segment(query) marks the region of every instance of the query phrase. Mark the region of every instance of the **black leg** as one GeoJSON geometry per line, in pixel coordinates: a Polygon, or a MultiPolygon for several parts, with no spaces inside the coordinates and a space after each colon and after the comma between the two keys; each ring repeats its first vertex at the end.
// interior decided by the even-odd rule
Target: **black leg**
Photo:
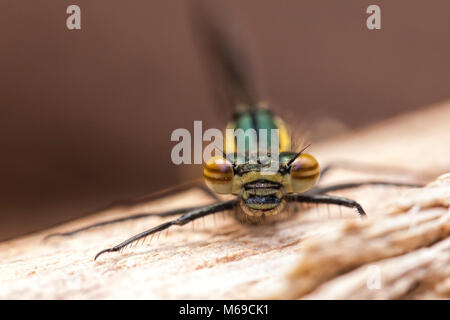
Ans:
{"type": "Polygon", "coordinates": [[[325,204],[334,204],[354,208],[359,212],[360,216],[364,217],[367,215],[363,209],[360,204],[353,200],[347,198],[335,196],[327,195],[308,195],[304,194],[300,195],[294,194],[290,194],[286,196],[287,201],[291,201],[308,203],[325,204]]]}
{"type": "Polygon", "coordinates": [[[361,181],[363,182],[345,183],[338,184],[322,187],[316,187],[304,193],[306,195],[313,195],[326,194],[324,193],[340,190],[355,188],[368,185],[379,185],[390,186],[405,187],[409,187],[416,188],[423,187],[423,185],[419,184],[408,183],[396,182],[374,181],[361,181]]]}
{"type": "Polygon", "coordinates": [[[104,253],[109,252],[114,252],[119,251],[132,243],[137,241],[150,235],[164,230],[174,225],[183,225],[196,219],[215,213],[226,210],[233,209],[239,203],[239,199],[235,199],[229,201],[201,207],[193,210],[174,220],[169,221],[165,223],[159,225],[153,228],[138,234],[111,248],[106,249],[101,251],[95,256],[94,260],[104,253]]]}
{"type": "Polygon", "coordinates": [[[165,217],[176,215],[183,214],[190,211],[198,209],[204,207],[202,206],[198,207],[191,207],[171,210],[159,213],[144,213],[136,214],[115,219],[103,221],[95,224],[90,225],[66,232],[59,232],[50,234],[45,237],[44,241],[50,238],[58,236],[71,236],[84,231],[103,226],[121,222],[140,219],[152,216],[165,217]]]}

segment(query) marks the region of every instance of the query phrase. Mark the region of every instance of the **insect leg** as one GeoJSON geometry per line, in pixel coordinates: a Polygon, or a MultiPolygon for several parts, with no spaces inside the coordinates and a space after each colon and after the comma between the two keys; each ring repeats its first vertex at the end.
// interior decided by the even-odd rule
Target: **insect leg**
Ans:
{"type": "Polygon", "coordinates": [[[361,182],[354,182],[337,184],[323,187],[316,187],[304,193],[306,195],[316,195],[323,194],[334,191],[355,188],[370,185],[380,185],[389,186],[406,187],[410,187],[414,188],[423,187],[423,185],[419,184],[409,183],[397,182],[375,181],[363,181],[361,182]]]}
{"type": "Polygon", "coordinates": [[[44,241],[50,238],[58,236],[71,236],[81,232],[89,230],[95,228],[116,223],[127,221],[136,220],[152,216],[165,217],[176,215],[183,214],[190,211],[198,209],[204,206],[197,207],[180,208],[158,213],[141,213],[110,220],[107,220],[80,228],[66,232],[59,232],[50,234],[45,237],[44,241]]]}
{"type": "Polygon", "coordinates": [[[106,249],[101,251],[95,256],[94,260],[104,253],[109,252],[114,252],[119,251],[134,242],[138,240],[159,232],[164,230],[174,225],[184,225],[196,219],[204,217],[211,214],[226,210],[232,209],[239,203],[239,199],[235,199],[229,201],[218,203],[197,208],[191,211],[186,213],[182,216],[176,219],[166,222],[146,231],[145,231],[134,236],[111,248],[106,249]]]}
{"type": "Polygon", "coordinates": [[[307,203],[326,204],[334,204],[347,207],[354,208],[358,211],[360,216],[366,216],[365,212],[359,203],[353,200],[346,198],[337,196],[327,195],[309,195],[303,194],[299,195],[295,194],[290,194],[285,197],[289,201],[303,202],[307,203]]]}

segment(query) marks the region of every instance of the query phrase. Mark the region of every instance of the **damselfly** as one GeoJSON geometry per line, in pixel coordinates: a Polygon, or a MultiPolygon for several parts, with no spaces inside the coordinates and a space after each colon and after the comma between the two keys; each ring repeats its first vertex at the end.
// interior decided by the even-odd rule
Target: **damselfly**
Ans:
{"type": "Polygon", "coordinates": [[[198,219],[231,209],[238,222],[248,224],[258,224],[279,216],[290,203],[332,204],[356,209],[360,216],[364,217],[366,213],[360,204],[354,200],[343,197],[327,194],[331,192],[366,185],[388,185],[414,187],[418,185],[393,182],[369,181],[339,184],[322,187],[316,186],[320,176],[331,168],[327,166],[321,170],[317,161],[312,155],[306,152],[306,148],[299,150],[291,150],[291,137],[283,121],[266,108],[260,108],[249,88],[247,81],[248,72],[244,71],[243,57],[238,55],[224,35],[216,28],[212,28],[204,15],[195,15],[195,21],[201,28],[197,29],[202,47],[208,54],[207,62],[211,62],[210,69],[216,78],[212,83],[221,83],[219,95],[224,106],[236,106],[232,119],[227,125],[228,129],[242,129],[243,131],[265,129],[278,129],[278,158],[276,170],[264,171],[272,165],[271,158],[259,159],[254,162],[249,162],[250,150],[244,150],[245,157],[243,162],[237,162],[236,148],[237,142],[233,138],[224,140],[223,155],[213,157],[207,162],[203,171],[204,183],[201,187],[218,201],[209,205],[177,209],[159,213],[144,213],[106,221],[68,232],[49,235],[69,236],[89,229],[123,221],[139,219],[151,216],[158,216],[162,217],[175,216],[179,217],[151,228],[128,239],[113,247],[102,250],[96,255],[95,260],[104,253],[120,251],[131,244],[176,225],[181,226],[198,219]],[[233,195],[233,200],[221,201],[215,194],[233,195]],[[216,81],[219,74],[221,81],[216,81]]]}

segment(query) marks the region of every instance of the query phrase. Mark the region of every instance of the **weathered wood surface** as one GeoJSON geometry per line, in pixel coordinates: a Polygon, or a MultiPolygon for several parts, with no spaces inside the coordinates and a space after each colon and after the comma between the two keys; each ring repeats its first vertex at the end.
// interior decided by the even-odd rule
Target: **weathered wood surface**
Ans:
{"type": "Polygon", "coordinates": [[[348,299],[450,298],[450,176],[438,176],[450,170],[450,102],[427,108],[422,111],[393,119],[355,133],[347,134],[311,147],[310,151],[324,164],[337,160],[351,160],[385,167],[367,173],[337,169],[324,179],[323,184],[349,180],[382,179],[412,181],[423,179],[431,183],[426,188],[408,189],[388,187],[365,187],[337,193],[358,200],[365,208],[370,218],[360,220],[352,210],[329,206],[301,208],[299,213],[288,220],[272,225],[248,227],[237,224],[229,217],[220,215],[197,222],[194,226],[174,227],[166,234],[119,254],[106,254],[94,262],[93,258],[96,253],[167,219],[154,217],[94,229],[70,238],[56,238],[44,243],[42,238],[50,232],[69,230],[77,227],[134,212],[165,209],[211,202],[200,190],[194,190],[128,209],[113,209],[72,222],[57,228],[0,244],[0,298],[65,299],[92,298],[97,299],[120,298],[269,298],[348,299]]]}

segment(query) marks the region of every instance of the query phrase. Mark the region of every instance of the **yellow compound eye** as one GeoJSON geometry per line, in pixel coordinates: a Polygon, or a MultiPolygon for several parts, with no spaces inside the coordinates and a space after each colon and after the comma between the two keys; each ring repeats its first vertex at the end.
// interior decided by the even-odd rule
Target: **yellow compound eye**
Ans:
{"type": "Polygon", "coordinates": [[[225,157],[217,156],[210,159],[206,164],[204,168],[203,173],[205,180],[206,185],[213,191],[220,194],[230,194],[232,191],[233,182],[233,178],[234,174],[232,165],[225,157]]]}
{"type": "Polygon", "coordinates": [[[319,178],[320,174],[320,170],[319,165],[317,161],[314,157],[309,154],[303,154],[296,159],[291,163],[290,176],[291,185],[293,192],[297,193],[301,193],[305,192],[313,187],[317,182],[319,178]]]}

